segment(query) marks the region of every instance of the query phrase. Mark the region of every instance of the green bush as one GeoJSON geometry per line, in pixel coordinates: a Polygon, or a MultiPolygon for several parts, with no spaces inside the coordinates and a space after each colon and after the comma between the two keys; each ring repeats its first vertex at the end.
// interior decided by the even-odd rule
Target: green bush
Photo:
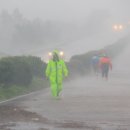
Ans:
{"type": "Polygon", "coordinates": [[[33,76],[31,72],[30,66],[25,62],[20,59],[21,58],[15,57],[9,57],[7,58],[2,58],[0,61],[0,84],[4,84],[5,86],[16,85],[24,85],[26,86],[30,84],[32,80],[32,76],[33,76]]]}

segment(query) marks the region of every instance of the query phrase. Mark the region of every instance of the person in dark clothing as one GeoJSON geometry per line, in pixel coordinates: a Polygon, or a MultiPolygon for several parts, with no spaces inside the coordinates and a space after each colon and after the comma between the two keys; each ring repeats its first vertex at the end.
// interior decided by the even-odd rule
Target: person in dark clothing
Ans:
{"type": "Polygon", "coordinates": [[[112,70],[112,64],[110,58],[108,56],[104,54],[102,58],[100,60],[99,64],[101,71],[103,79],[104,77],[107,81],[108,79],[109,68],[110,69],[112,70]]]}

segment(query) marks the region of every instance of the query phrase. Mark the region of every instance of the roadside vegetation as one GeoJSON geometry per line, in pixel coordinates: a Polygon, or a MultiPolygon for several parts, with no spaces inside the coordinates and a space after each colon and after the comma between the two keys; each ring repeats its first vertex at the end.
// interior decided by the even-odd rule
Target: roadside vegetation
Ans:
{"type": "Polygon", "coordinates": [[[128,37],[124,37],[126,38],[121,39],[118,41],[103,48],[102,49],[90,51],[83,54],[73,56],[67,64],[69,68],[70,71],[68,72],[70,73],[69,77],[74,78],[81,76],[84,76],[90,73],[91,71],[91,59],[95,54],[99,54],[97,55],[102,56],[103,53],[106,53],[112,60],[112,61],[122,53],[129,44],[129,42],[128,37]]]}
{"type": "MultiPolygon", "coordinates": [[[[42,89],[46,87],[49,87],[49,83],[46,79],[45,77],[45,73],[46,63],[43,62],[39,57],[31,56],[15,56],[13,57],[5,57],[0,59],[0,100],[3,100],[11,98],[19,95],[28,93],[42,89]]],[[[77,76],[83,76],[89,74],[91,71],[91,59],[93,55],[101,52],[104,51],[113,59],[119,55],[127,46],[128,44],[127,39],[126,42],[122,42],[124,41],[126,41],[123,39],[115,43],[110,45],[100,50],[98,50],[90,51],[84,54],[80,55],[73,56],[67,64],[69,71],[69,78],[66,79],[69,80],[74,78],[77,76]]]]}
{"type": "Polygon", "coordinates": [[[46,81],[44,76],[44,72],[46,65],[39,57],[29,56],[17,56],[13,57],[7,57],[0,59],[0,100],[6,99],[17,96],[19,95],[28,93],[34,91],[42,89],[48,86],[47,82],[46,81]]]}

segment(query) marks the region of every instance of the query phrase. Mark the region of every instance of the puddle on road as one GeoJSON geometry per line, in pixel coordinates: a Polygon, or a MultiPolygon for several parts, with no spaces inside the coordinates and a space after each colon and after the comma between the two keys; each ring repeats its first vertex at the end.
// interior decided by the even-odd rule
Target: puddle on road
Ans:
{"type": "Polygon", "coordinates": [[[52,128],[51,127],[44,124],[43,126],[43,124],[35,123],[24,123],[18,122],[20,123],[16,123],[18,124],[10,130],[52,130],[52,128]]]}
{"type": "Polygon", "coordinates": [[[60,123],[54,122],[51,124],[34,123],[30,122],[30,123],[21,122],[17,122],[16,124],[12,122],[12,123],[2,125],[4,126],[2,130],[130,130],[130,125],[113,124],[111,123],[101,123],[97,124],[95,123],[93,124],[92,122],[90,123],[91,122],[85,123],[72,122],[74,121],[70,122],[64,122],[60,123]]]}
{"type": "Polygon", "coordinates": [[[67,130],[65,129],[70,130],[130,130],[130,123],[122,124],[118,123],[114,123],[110,122],[110,123],[106,121],[105,123],[97,122],[84,122],[69,120],[50,120],[41,116],[34,112],[27,111],[20,107],[20,108],[16,106],[0,106],[0,130],[67,130]]]}

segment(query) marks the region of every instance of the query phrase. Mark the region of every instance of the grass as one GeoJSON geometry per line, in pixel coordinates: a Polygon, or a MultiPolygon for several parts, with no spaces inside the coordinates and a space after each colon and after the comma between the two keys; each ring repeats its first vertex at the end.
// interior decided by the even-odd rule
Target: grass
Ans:
{"type": "Polygon", "coordinates": [[[39,90],[43,89],[49,86],[48,82],[45,80],[38,78],[35,77],[32,81],[32,83],[28,86],[19,86],[15,85],[9,86],[8,87],[4,86],[1,85],[0,88],[0,101],[12,98],[20,95],[25,94],[39,90]]]}

